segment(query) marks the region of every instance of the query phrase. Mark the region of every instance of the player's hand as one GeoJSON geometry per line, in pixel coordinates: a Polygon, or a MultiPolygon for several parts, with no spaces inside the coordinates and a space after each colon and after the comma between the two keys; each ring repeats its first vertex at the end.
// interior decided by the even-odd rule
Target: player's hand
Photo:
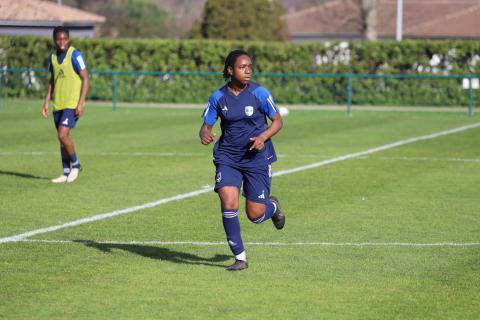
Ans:
{"type": "Polygon", "coordinates": [[[75,110],[75,113],[76,117],[80,118],[83,115],[84,109],[82,105],[78,105],[75,110]]]}
{"type": "Polygon", "coordinates": [[[258,137],[254,137],[250,138],[250,141],[254,141],[253,142],[249,150],[251,151],[251,150],[255,149],[259,151],[260,151],[264,148],[264,144],[265,140],[260,136],[256,136],[258,137]]]}
{"type": "Polygon", "coordinates": [[[42,110],[41,112],[43,117],[46,118],[48,117],[48,104],[44,104],[43,108],[42,106],[42,110]]]}
{"type": "Polygon", "coordinates": [[[210,132],[203,132],[200,138],[201,138],[201,142],[203,145],[207,145],[215,141],[215,134],[214,134],[210,132]]]}

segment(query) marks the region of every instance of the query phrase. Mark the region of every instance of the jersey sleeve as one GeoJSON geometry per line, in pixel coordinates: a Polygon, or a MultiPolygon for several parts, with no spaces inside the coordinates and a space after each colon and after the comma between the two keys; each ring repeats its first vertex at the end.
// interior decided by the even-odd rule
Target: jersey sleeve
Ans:
{"type": "Polygon", "coordinates": [[[216,92],[210,97],[206,107],[203,113],[203,117],[204,121],[207,125],[213,126],[217,120],[218,118],[218,103],[220,96],[218,92],[216,92]]]}
{"type": "Polygon", "coordinates": [[[81,73],[79,72],[87,68],[87,66],[85,60],[83,56],[79,50],[74,50],[72,54],[72,64],[76,72],[77,73],[81,73]]]}
{"type": "Polygon", "coordinates": [[[268,90],[262,87],[257,87],[259,88],[255,89],[254,94],[260,102],[260,108],[271,120],[274,116],[278,111],[277,107],[273,99],[273,98],[268,90]]]}

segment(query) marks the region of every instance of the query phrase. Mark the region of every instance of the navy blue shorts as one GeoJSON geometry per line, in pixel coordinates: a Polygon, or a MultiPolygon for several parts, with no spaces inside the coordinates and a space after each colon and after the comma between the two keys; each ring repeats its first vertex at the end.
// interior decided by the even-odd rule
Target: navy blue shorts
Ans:
{"type": "Polygon", "coordinates": [[[78,118],[75,114],[76,109],[62,109],[64,110],[53,111],[53,117],[56,129],[60,126],[71,128],[75,128],[78,118]]]}
{"type": "Polygon", "coordinates": [[[240,189],[243,182],[243,194],[247,200],[262,203],[266,203],[270,195],[272,176],[271,165],[269,165],[263,169],[257,169],[253,170],[234,168],[234,167],[222,164],[216,165],[215,186],[215,190],[217,193],[219,189],[226,186],[234,186],[240,189]]]}

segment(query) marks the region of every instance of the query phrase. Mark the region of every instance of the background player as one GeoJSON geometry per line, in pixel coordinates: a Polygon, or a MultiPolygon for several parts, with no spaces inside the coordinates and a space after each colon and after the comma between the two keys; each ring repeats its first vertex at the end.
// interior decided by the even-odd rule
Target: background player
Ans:
{"type": "Polygon", "coordinates": [[[69,31],[66,27],[59,26],[54,29],[53,34],[53,38],[56,49],[50,56],[50,62],[49,69],[51,73],[51,77],[42,111],[42,115],[47,118],[50,99],[53,97],[54,109],[53,116],[59,142],[60,142],[63,171],[63,175],[50,181],[55,183],[72,182],[77,178],[82,168],[77,158],[73,141],[69,138],[70,130],[74,128],[78,119],[83,114],[85,102],[89,86],[89,78],[86,64],[81,52],[77,50],[69,45],[69,31]]]}
{"type": "Polygon", "coordinates": [[[226,269],[232,271],[246,269],[248,265],[241,235],[238,213],[240,188],[243,182],[243,193],[246,199],[246,209],[248,217],[253,223],[260,223],[271,218],[277,230],[283,228],[285,221],[285,216],[280,207],[278,199],[270,195],[271,179],[271,164],[277,160],[271,137],[279,131],[283,125],[282,119],[269,92],[257,83],[251,82],[252,60],[247,52],[240,50],[236,50],[229,53],[226,59],[223,74],[228,83],[212,95],[204,112],[204,121],[199,133],[202,144],[207,145],[216,140],[212,130],[216,121],[220,116],[222,134],[214,149],[214,163],[216,167],[216,178],[215,190],[218,194],[221,202],[222,217],[228,243],[235,257],[235,262],[226,269]],[[267,116],[272,122],[268,127],[267,116]]]}

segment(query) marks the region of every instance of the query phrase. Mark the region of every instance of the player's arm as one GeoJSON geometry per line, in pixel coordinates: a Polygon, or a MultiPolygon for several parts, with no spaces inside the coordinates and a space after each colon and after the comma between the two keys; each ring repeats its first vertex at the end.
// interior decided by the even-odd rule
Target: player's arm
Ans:
{"type": "Polygon", "coordinates": [[[200,140],[203,145],[207,145],[215,141],[215,135],[213,132],[213,127],[218,117],[217,106],[217,100],[212,96],[209,101],[203,113],[203,117],[204,121],[200,129],[199,134],[200,140]]]}
{"type": "Polygon", "coordinates": [[[203,123],[203,124],[200,129],[199,136],[203,145],[207,145],[215,141],[215,135],[213,132],[213,126],[206,123],[203,123]]]}
{"type": "Polygon", "coordinates": [[[263,133],[258,136],[250,138],[251,141],[253,141],[252,145],[250,148],[250,150],[256,149],[261,151],[264,147],[264,142],[273,136],[280,131],[283,126],[283,121],[281,116],[279,112],[276,112],[272,118],[272,121],[270,125],[263,133]]]}
{"type": "Polygon", "coordinates": [[[263,133],[255,137],[249,138],[252,142],[250,149],[251,150],[255,149],[261,151],[264,147],[264,142],[276,134],[283,127],[283,123],[282,118],[272,97],[270,93],[264,88],[259,89],[257,98],[258,98],[261,104],[261,109],[265,114],[272,122],[263,133]]]}
{"type": "Polygon", "coordinates": [[[51,75],[44,103],[42,109],[42,113],[43,117],[47,118],[48,116],[48,112],[49,102],[50,102],[53,90],[54,82],[54,77],[52,73],[51,75]]]}
{"type": "Polygon", "coordinates": [[[80,97],[78,102],[77,105],[75,114],[79,117],[83,114],[84,108],[85,103],[89,88],[89,77],[88,70],[85,68],[79,72],[79,75],[82,80],[82,83],[80,97]]]}

